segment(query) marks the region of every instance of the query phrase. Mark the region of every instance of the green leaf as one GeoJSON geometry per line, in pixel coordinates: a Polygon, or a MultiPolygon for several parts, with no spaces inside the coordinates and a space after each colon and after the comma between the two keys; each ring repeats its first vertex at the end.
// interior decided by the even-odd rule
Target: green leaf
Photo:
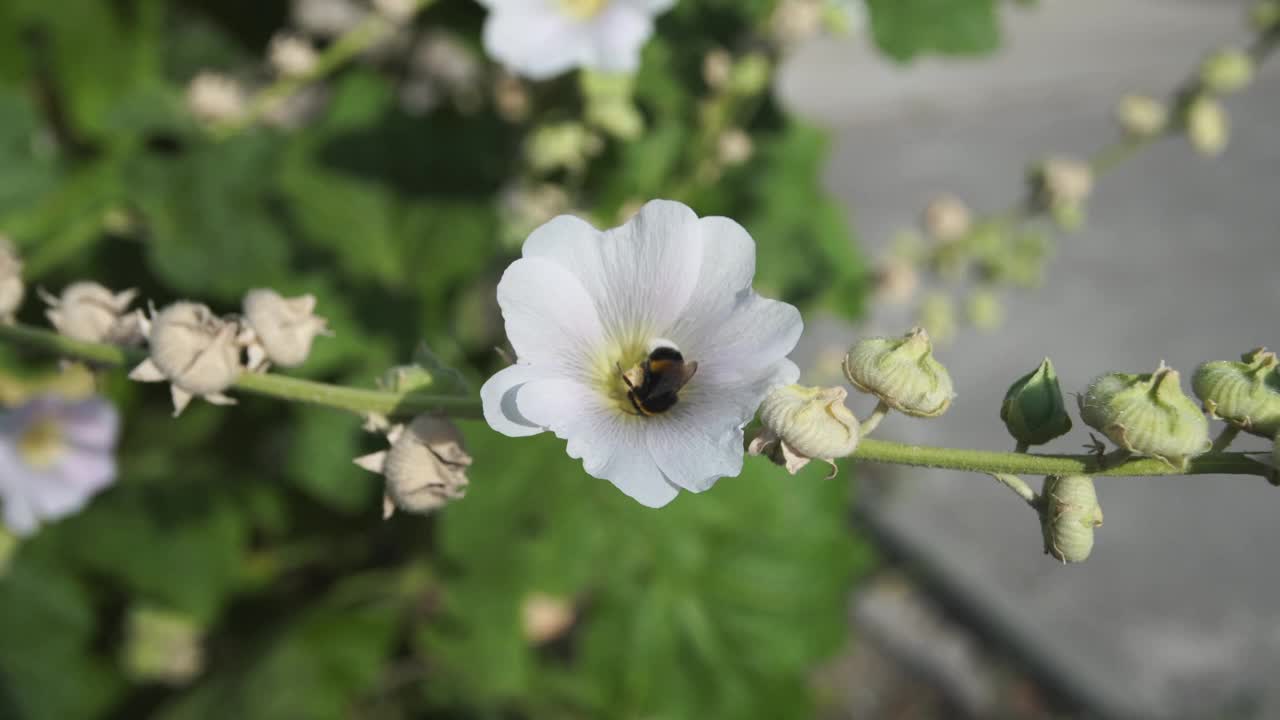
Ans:
{"type": "Polygon", "coordinates": [[[921,54],[962,55],[984,54],[996,50],[1001,40],[996,0],[867,0],[873,35],[882,52],[899,61],[907,61],[921,54]]]}
{"type": "Polygon", "coordinates": [[[173,154],[151,153],[129,167],[128,181],[148,226],[148,257],[153,271],[180,293],[238,303],[242,294],[250,288],[276,286],[286,275],[289,255],[283,220],[272,182],[279,144],[270,134],[250,132],[220,143],[195,141],[173,154]]]}
{"type": "Polygon", "coordinates": [[[360,432],[358,420],[349,414],[300,407],[293,414],[292,432],[293,442],[288,451],[288,476],[301,489],[313,498],[338,511],[354,514],[374,507],[374,498],[381,486],[381,479],[357,467],[352,461],[361,454],[358,443],[360,432]]]}
{"type": "Polygon", "coordinates": [[[56,567],[49,554],[30,553],[26,546],[0,581],[0,685],[0,717],[71,720],[100,717],[119,690],[118,682],[91,652],[96,633],[94,612],[88,593],[71,575],[56,567]]]}

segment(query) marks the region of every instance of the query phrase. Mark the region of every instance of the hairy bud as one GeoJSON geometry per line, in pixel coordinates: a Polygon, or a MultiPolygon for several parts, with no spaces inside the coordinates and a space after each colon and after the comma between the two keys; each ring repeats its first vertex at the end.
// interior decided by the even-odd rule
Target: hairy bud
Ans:
{"type": "Polygon", "coordinates": [[[859,422],[844,403],[848,391],[841,387],[824,388],[791,385],[777,387],[765,398],[760,410],[764,430],[749,443],[748,454],[763,455],[795,474],[812,459],[820,459],[832,465],[832,478],[836,472],[835,458],[848,456],[855,450],[859,440],[859,422]]]}
{"type": "Polygon", "coordinates": [[[1230,130],[1229,118],[1221,103],[1210,97],[1201,96],[1195,99],[1187,106],[1185,120],[1188,137],[1194,148],[1203,155],[1213,157],[1221,154],[1229,142],[1230,130]]]}
{"type": "Polygon", "coordinates": [[[1132,94],[1124,96],[1116,108],[1116,117],[1124,132],[1133,138],[1148,138],[1157,135],[1166,129],[1168,121],[1168,111],[1162,102],[1148,96],[1132,94]]]}
{"type": "Polygon", "coordinates": [[[309,294],[294,298],[285,298],[275,291],[267,289],[250,290],[244,299],[243,308],[245,319],[255,334],[249,348],[251,369],[262,369],[266,361],[285,368],[298,367],[309,356],[313,342],[317,335],[328,334],[326,319],[314,315],[316,298],[309,294]]]}
{"type": "Polygon", "coordinates": [[[1162,364],[1153,374],[1110,373],[1098,377],[1079,399],[1081,418],[1086,424],[1103,433],[1123,449],[1137,454],[1161,459],[1176,468],[1185,469],[1190,458],[1203,454],[1210,448],[1208,420],[1195,403],[1182,392],[1179,372],[1162,364]]]}
{"type": "Polygon", "coordinates": [[[60,334],[85,342],[104,342],[123,345],[137,345],[142,343],[142,318],[139,312],[125,313],[138,292],[132,289],[114,293],[100,284],[89,282],[77,282],[64,289],[59,298],[41,291],[41,296],[50,309],[45,313],[50,322],[60,334]]]}
{"type": "Polygon", "coordinates": [[[1225,94],[1236,92],[1248,86],[1252,81],[1255,69],[1253,59],[1245,52],[1238,49],[1226,49],[1216,52],[1204,61],[1200,69],[1200,79],[1205,88],[1214,93],[1225,94]]]}
{"type": "Polygon", "coordinates": [[[1007,392],[1001,407],[1000,416],[1010,434],[1020,443],[1028,445],[1042,445],[1071,431],[1072,423],[1067,411],[1056,373],[1050,360],[1046,357],[1037,369],[1014,382],[1007,392]]]}
{"type": "Polygon", "coordinates": [[[198,396],[216,404],[234,404],[234,400],[223,394],[236,380],[244,370],[240,360],[242,345],[239,324],[218,317],[206,306],[185,301],[172,304],[151,318],[147,335],[150,348],[150,357],[130,373],[130,378],[142,382],[170,382],[176,417],[184,410],[193,396],[198,396]]]}
{"type": "Polygon", "coordinates": [[[1192,377],[1192,390],[1201,400],[1206,412],[1252,434],[1273,439],[1280,431],[1280,373],[1276,354],[1263,348],[1258,348],[1242,356],[1242,362],[1228,361],[1207,362],[1199,366],[1192,377]]]}
{"type": "Polygon", "coordinates": [[[1103,524],[1103,514],[1098,501],[1093,481],[1089,476],[1072,475],[1068,476],[1050,476],[1046,478],[1040,500],[1040,516],[1045,553],[1064,563],[1082,562],[1088,558],[1094,545],[1094,530],[1103,524]]]}
{"type": "Polygon", "coordinates": [[[952,381],[944,366],[933,358],[929,334],[923,328],[915,328],[902,338],[870,338],[857,342],[845,357],[844,370],[846,378],[860,391],[874,395],[894,410],[916,417],[935,417],[944,413],[949,407],[954,396],[952,381]]]}

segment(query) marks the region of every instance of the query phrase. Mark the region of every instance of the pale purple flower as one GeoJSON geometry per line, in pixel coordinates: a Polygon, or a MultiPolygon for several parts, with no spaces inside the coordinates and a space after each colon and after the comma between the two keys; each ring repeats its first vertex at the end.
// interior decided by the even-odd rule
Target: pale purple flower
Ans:
{"type": "Polygon", "coordinates": [[[605,72],[628,73],[638,69],[641,49],[653,33],[655,16],[675,5],[675,0],[477,0],[490,10],[484,28],[484,45],[487,53],[516,73],[535,80],[547,79],[577,67],[605,72]]]}
{"type": "Polygon", "coordinates": [[[113,406],[99,398],[72,400],[54,395],[41,395],[15,409],[0,412],[0,499],[3,503],[3,523],[10,531],[18,535],[30,535],[41,523],[76,513],[96,494],[114,481],[116,474],[115,448],[119,432],[119,417],[113,406]]]}
{"type": "Polygon", "coordinates": [[[697,492],[709,489],[720,477],[739,475],[743,462],[743,431],[772,387],[797,381],[799,370],[788,358],[804,327],[795,307],[759,296],[751,289],[755,268],[755,242],[740,225],[723,217],[698,218],[690,208],[673,201],[652,201],[622,227],[602,232],[575,216],[558,216],[532,233],[523,246],[523,256],[508,267],[496,291],[509,339],[517,354],[517,363],[490,377],[481,390],[485,418],[493,429],[515,438],[550,431],[568,441],[567,450],[591,476],[607,480],[644,505],[658,508],[674,499],[680,489],[697,492]],[[643,414],[629,396],[623,376],[645,361],[655,344],[676,348],[687,363],[697,363],[696,372],[678,392],[678,401],[667,410],[643,414]]]}

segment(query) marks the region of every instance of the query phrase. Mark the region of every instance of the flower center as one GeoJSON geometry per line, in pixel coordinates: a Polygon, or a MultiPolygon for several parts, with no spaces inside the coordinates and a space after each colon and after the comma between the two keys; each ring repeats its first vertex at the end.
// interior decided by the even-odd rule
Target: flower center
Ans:
{"type": "Polygon", "coordinates": [[[576,20],[587,20],[593,17],[602,11],[610,0],[558,0],[559,6],[564,13],[576,20]]]}
{"type": "Polygon", "coordinates": [[[17,446],[20,457],[30,466],[37,469],[46,469],[57,460],[63,448],[62,433],[56,421],[51,418],[43,418],[36,421],[25,430],[18,440],[17,446]]]}

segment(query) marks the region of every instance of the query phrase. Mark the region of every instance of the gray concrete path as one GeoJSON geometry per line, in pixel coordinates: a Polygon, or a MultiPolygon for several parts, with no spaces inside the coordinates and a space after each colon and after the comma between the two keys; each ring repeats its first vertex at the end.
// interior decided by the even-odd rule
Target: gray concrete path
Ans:
{"type": "MultiPolygon", "coordinates": [[[[1280,717],[1280,567],[1280,491],[1252,478],[1224,477],[1101,480],[1097,485],[1106,517],[1092,559],[1080,566],[1060,567],[1041,554],[1037,522],[1012,494],[983,476],[931,471],[897,473],[890,493],[873,501],[877,516],[981,595],[982,602],[1087,688],[1100,707],[1119,717],[1280,717]]],[[[1273,66],[1247,94],[1230,101],[1234,142],[1222,158],[1207,162],[1179,141],[1167,141],[1100,181],[1087,231],[1061,240],[1044,289],[1010,296],[1005,328],[990,336],[968,330],[941,352],[960,393],[950,414],[936,422],[890,418],[879,431],[887,438],[978,448],[1011,447],[997,414],[1007,383],[1050,355],[1068,391],[1081,390],[1093,376],[1107,370],[1149,372],[1162,359],[1188,374],[1200,360],[1230,358],[1258,344],[1280,345],[1280,73],[1273,66]]],[[[795,108],[839,131],[829,185],[851,207],[865,246],[875,251],[937,192],[953,191],[980,208],[999,209],[1014,199],[1026,161],[1056,151],[1086,153],[1112,137],[1112,102],[1127,90],[1161,93],[1175,84],[1207,50],[1228,39],[1245,39],[1239,2],[1211,0],[1043,0],[1038,10],[1009,11],[1009,48],[993,59],[958,64],[926,62],[905,69],[887,65],[854,41],[822,41],[801,51],[786,70],[782,93],[795,108]]],[[[830,324],[808,342],[803,360],[848,342],[847,331],[830,324]]],[[[884,307],[873,316],[871,332],[901,332],[910,320],[884,307]]],[[[1088,436],[1078,428],[1046,449],[1075,453],[1088,436]]],[[[1252,437],[1238,444],[1245,449],[1266,447],[1252,437]]],[[[871,406],[855,397],[860,415],[871,406]]]]}

